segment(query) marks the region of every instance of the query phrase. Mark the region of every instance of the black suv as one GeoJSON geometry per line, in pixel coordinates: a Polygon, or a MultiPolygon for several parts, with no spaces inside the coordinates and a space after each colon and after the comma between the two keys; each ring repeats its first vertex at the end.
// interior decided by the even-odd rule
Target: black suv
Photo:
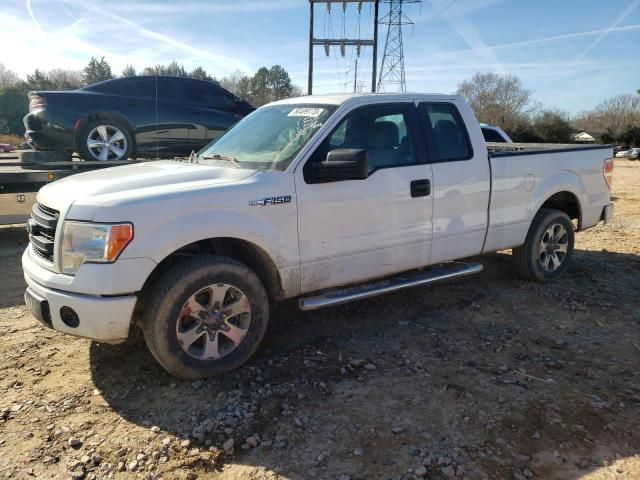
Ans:
{"type": "Polygon", "coordinates": [[[85,160],[120,160],[132,157],[168,157],[188,155],[192,150],[196,151],[217,138],[240,119],[254,110],[252,106],[215,83],[183,77],[161,76],[138,76],[113,79],[72,91],[41,91],[29,93],[29,112],[24,119],[27,140],[35,149],[74,151],[79,152],[85,160]]]}

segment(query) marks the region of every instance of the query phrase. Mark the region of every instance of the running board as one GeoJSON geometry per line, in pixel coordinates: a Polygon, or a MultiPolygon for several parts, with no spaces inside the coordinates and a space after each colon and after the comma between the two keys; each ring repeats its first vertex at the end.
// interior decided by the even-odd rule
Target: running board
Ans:
{"type": "Polygon", "coordinates": [[[440,265],[421,271],[416,274],[406,274],[372,283],[342,289],[329,291],[316,296],[299,299],[299,308],[304,311],[320,309],[324,307],[340,305],[353,301],[373,297],[379,295],[397,291],[402,289],[430,284],[446,280],[470,275],[481,272],[483,268],[482,264],[476,263],[451,263],[440,265]]]}

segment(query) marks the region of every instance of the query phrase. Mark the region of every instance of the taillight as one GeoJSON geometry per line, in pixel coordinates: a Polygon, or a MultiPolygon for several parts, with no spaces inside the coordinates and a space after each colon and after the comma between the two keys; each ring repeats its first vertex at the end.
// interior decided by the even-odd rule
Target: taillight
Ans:
{"type": "Polygon", "coordinates": [[[45,108],[47,105],[47,101],[46,101],[45,97],[39,95],[33,94],[29,94],[29,110],[32,111],[45,108]]]}
{"type": "Polygon", "coordinates": [[[612,186],[613,177],[614,163],[614,159],[612,158],[610,159],[605,160],[603,168],[603,173],[606,181],[609,187],[610,190],[612,186]]]}

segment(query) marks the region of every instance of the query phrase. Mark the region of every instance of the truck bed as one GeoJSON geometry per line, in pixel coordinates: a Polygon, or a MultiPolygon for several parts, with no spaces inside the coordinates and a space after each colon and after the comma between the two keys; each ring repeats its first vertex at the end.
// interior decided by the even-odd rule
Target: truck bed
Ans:
{"type": "Polygon", "coordinates": [[[613,149],[610,145],[571,144],[543,143],[497,143],[489,142],[486,144],[489,152],[493,156],[497,154],[529,154],[550,153],[572,151],[580,151],[604,149],[613,149]]]}
{"type": "Polygon", "coordinates": [[[534,215],[544,202],[556,194],[574,198],[576,206],[575,218],[579,219],[577,229],[589,228],[599,222],[602,214],[603,206],[609,202],[610,192],[605,179],[603,170],[605,160],[611,158],[613,153],[612,147],[607,145],[544,144],[487,144],[491,169],[491,195],[489,209],[489,224],[484,251],[495,251],[523,244],[534,215]]]}

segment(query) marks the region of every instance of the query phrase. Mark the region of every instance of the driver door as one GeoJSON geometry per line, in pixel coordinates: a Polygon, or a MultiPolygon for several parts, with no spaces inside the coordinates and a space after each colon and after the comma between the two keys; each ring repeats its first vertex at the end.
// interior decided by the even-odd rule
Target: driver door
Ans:
{"type": "Polygon", "coordinates": [[[431,165],[426,162],[426,151],[415,106],[412,102],[361,106],[349,112],[308,159],[303,167],[296,170],[296,184],[302,293],[379,277],[423,266],[429,263],[432,235],[432,214],[433,202],[430,190],[432,179],[431,165]],[[314,183],[310,166],[314,162],[323,161],[330,150],[339,148],[366,148],[369,158],[369,176],[364,180],[351,180],[326,183],[314,183]]]}

